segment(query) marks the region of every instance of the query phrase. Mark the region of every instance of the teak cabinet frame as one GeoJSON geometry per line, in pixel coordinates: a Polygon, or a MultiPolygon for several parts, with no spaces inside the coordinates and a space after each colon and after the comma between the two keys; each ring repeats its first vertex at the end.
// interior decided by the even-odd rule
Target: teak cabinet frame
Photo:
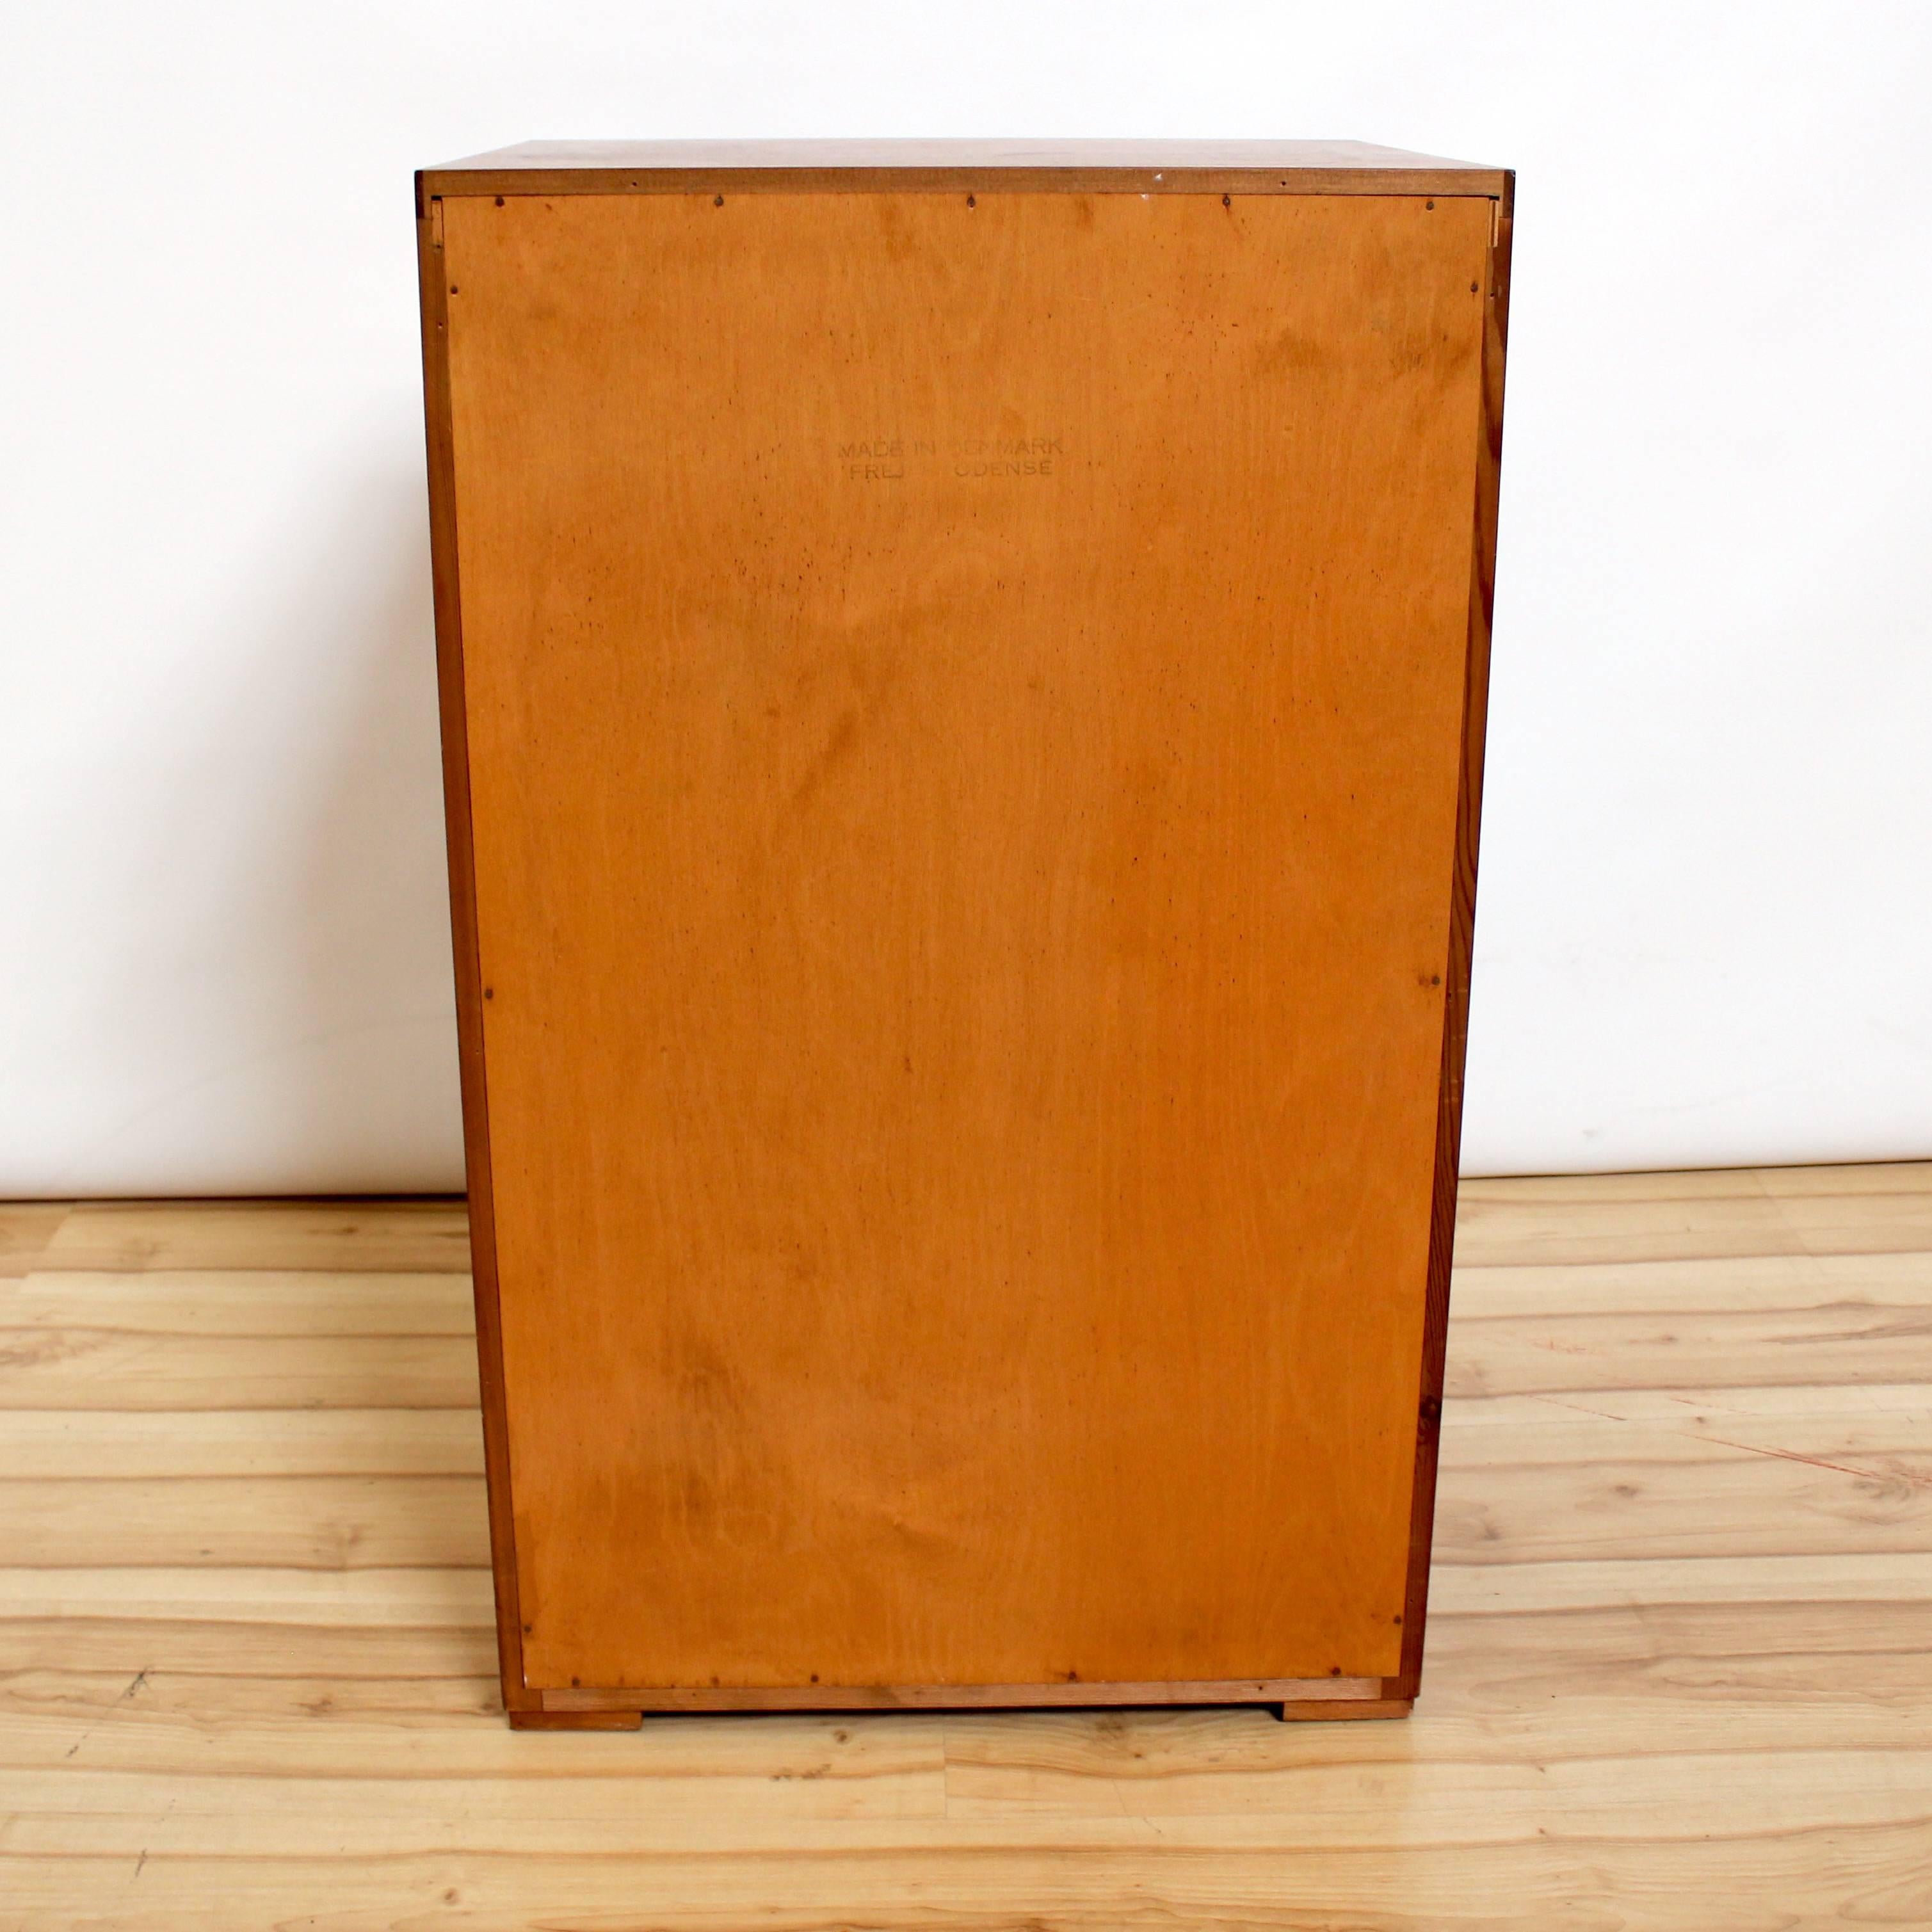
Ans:
{"type": "Polygon", "coordinates": [[[438,668],[462,1094],[500,1659],[505,1706],[519,1728],[629,1727],[646,1711],[1260,1702],[1288,1716],[1334,1718],[1402,1714],[1417,1693],[1422,1665],[1456,1199],[1492,604],[1514,182],[1510,173],[1341,143],[1260,146],[1079,144],[1009,149],[993,143],[526,148],[427,171],[416,177],[416,203],[438,668]],[[1399,195],[1479,198],[1491,207],[1483,332],[1454,868],[1446,896],[1450,930],[1400,1668],[1383,1677],[1009,1684],[532,1688],[526,1680],[510,1466],[472,820],[450,371],[448,279],[442,270],[445,204],[468,196],[783,194],[885,193],[962,195],[1066,192],[1091,195],[1399,195]]]}

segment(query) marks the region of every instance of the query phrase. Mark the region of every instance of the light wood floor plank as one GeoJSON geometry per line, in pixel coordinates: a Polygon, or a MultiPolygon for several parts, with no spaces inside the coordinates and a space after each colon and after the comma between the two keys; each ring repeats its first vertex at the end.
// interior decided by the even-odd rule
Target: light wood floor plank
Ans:
{"type": "Polygon", "coordinates": [[[310,1919],[329,1932],[385,1932],[446,1922],[475,1932],[711,1932],[754,1927],[793,1932],[1288,1932],[1370,1927],[1426,1932],[1544,1932],[1550,1926],[1616,1927],[1618,1932],[1780,1932],[1826,1924],[1920,1927],[1932,1910],[1923,1822],[1839,1826],[1820,1834],[1602,1834],[1554,1823],[1514,1844],[1418,1846],[1412,1851],[1312,1844],[1264,1849],[1176,1846],[1148,1822],[1122,1819],[1108,1831],[1046,1820],[1051,1843],[972,1846],[970,1856],[944,1857],[929,1846],[836,1852],[763,1850],[604,1855],[434,1852],[367,1857],[182,1855],[158,1829],[140,1852],[0,1855],[0,1882],[17,1902],[22,1932],[232,1932],[310,1919]],[[100,1902],[85,1919],[74,1916],[77,1898],[100,1902]]]}
{"type": "Polygon", "coordinates": [[[1834,1306],[1565,1316],[1495,1316],[1457,1328],[1453,1306],[1445,1389],[1452,1397],[1600,1390],[1665,1390],[1829,1384],[1841,1388],[1932,1380],[1932,1303],[1900,1300],[1882,1304],[1856,1300],[1834,1306]]]}
{"type": "Polygon", "coordinates": [[[1786,1201],[1856,1196],[1913,1195],[1932,1198],[1932,1160],[1760,1168],[1750,1171],[1758,1184],[1771,1197],[1786,1201]]]}
{"type": "Polygon", "coordinates": [[[40,1267],[123,1272],[191,1268],[266,1270],[305,1268],[466,1273],[470,1266],[466,1212],[460,1201],[249,1202],[92,1202],[75,1204],[40,1257],[40,1267]]]}
{"type": "Polygon", "coordinates": [[[473,1300],[467,1274],[204,1270],[160,1270],[130,1274],[85,1270],[33,1270],[15,1282],[0,1282],[0,1329],[100,1329],[123,1334],[257,1339],[282,1336],[362,1337],[416,1335],[473,1336],[473,1300]]]}
{"type": "Polygon", "coordinates": [[[1885,1194],[1868,1192],[1790,1198],[1780,1204],[1788,1218],[1796,1222],[1808,1252],[1820,1256],[1907,1253],[1922,1257],[1932,1252],[1932,1195],[1902,1191],[1885,1194]]]}
{"type": "Polygon", "coordinates": [[[1665,1460],[1694,1459],[1726,1449],[1820,1456],[1914,1454],[1932,1428],[1932,1384],[1875,1384],[1844,1389],[1802,1385],[1695,1390],[1608,1390],[1577,1396],[1552,1394],[1468,1399],[1446,1408],[1443,1460],[1468,1467],[1488,1462],[1594,1461],[1616,1444],[1665,1460]],[[1606,1423],[1623,1425],[1615,1436],[1606,1435],[1606,1423]]]}
{"type": "Polygon", "coordinates": [[[1932,1552],[1919,1550],[1826,1558],[1815,1554],[1526,1561],[1512,1564],[1438,1562],[1431,1573],[1431,1628],[1436,1616],[1564,1612],[1618,1606],[1729,1604],[1766,1600],[1794,1604],[1862,1603],[1918,1606],[1932,1600],[1932,1552]]]}
{"type": "MultiPolygon", "coordinates": [[[[1601,1214],[1621,1214],[1633,1207],[1648,1211],[1660,1203],[1768,1199],[1764,1176],[1776,1169],[1686,1169],[1680,1170],[1498,1178],[1465,1178],[1459,1186],[1459,1235],[1462,1217],[1498,1210],[1507,1217],[1503,1226],[1515,1227],[1520,1240],[1533,1240],[1540,1210],[1552,1204],[1567,1206],[1581,1220],[1601,1214]]],[[[1835,1174],[1846,1170],[1829,1168],[1808,1170],[1818,1174],[1835,1174]]]]}
{"type": "Polygon", "coordinates": [[[467,1408],[434,1408],[86,1412],[85,1418],[64,1410],[0,1410],[0,1469],[13,1478],[443,1475],[480,1476],[483,1466],[480,1419],[467,1408]]]}
{"type": "Polygon", "coordinates": [[[1539,1562],[1694,1556],[1709,1546],[1714,1516],[1723,1520],[1725,1550],[1732,1556],[1846,1555],[1885,1550],[1911,1554],[1932,1545],[1932,1447],[1883,1471],[1862,1474],[1798,1457],[1748,1455],[1695,1465],[1606,1458],[1598,1464],[1444,1470],[1441,1480],[1436,1545],[1438,1561],[1462,1564],[1514,1563],[1533,1552],[1539,1562]]]}
{"type": "Polygon", "coordinates": [[[328,1476],[225,1478],[86,1478],[0,1482],[0,1521],[4,1521],[8,1562],[15,1568],[85,1568],[162,1564],[320,1569],[465,1567],[485,1564],[489,1555],[482,1486],[478,1478],[328,1476]]]}
{"type": "Polygon", "coordinates": [[[1498,1183],[1473,1184],[1458,1214],[1457,1257],[1462,1265],[1502,1267],[1803,1254],[1806,1244],[1780,1206],[1746,1176],[1733,1178],[1734,1191],[1598,1193],[1593,1185],[1598,1178],[1565,1181],[1562,1188],[1518,1198],[1497,1194],[1498,1183]]]}
{"type": "MultiPolygon", "coordinates": [[[[201,1617],[97,1618],[86,1605],[69,1612],[0,1620],[0,1672],[19,1672],[24,1682],[36,1673],[104,1672],[130,1684],[160,1659],[178,1676],[222,1682],[244,1670],[250,1683],[271,1688],[287,1682],[321,1682],[335,1687],[366,1682],[432,1687],[460,1683],[477,1708],[490,1711],[501,1728],[494,1626],[488,1621],[487,1599],[484,1618],[476,1622],[302,1623],[292,1619],[257,1622],[224,1608],[201,1617]]],[[[204,1706],[202,1730],[224,1728],[248,1708],[217,1701],[204,1706]]]]}
{"type": "Polygon", "coordinates": [[[0,1202],[0,1282],[26,1274],[38,1264],[40,1258],[71,1208],[64,1202],[0,1202]]]}
{"type": "Polygon", "coordinates": [[[68,1412],[339,1408],[476,1408],[478,1400],[476,1346],[466,1336],[406,1335],[313,1336],[176,1336],[89,1328],[37,1328],[0,1330],[0,1409],[31,1408],[68,1412]]]}
{"type": "Polygon", "coordinates": [[[471,1569],[314,1570],[188,1568],[19,1568],[0,1565],[0,1626],[14,1617],[38,1618],[69,1613],[108,1619],[180,1619],[357,1629],[398,1625],[488,1625],[493,1616],[489,1573],[481,1564],[471,1569]]]}

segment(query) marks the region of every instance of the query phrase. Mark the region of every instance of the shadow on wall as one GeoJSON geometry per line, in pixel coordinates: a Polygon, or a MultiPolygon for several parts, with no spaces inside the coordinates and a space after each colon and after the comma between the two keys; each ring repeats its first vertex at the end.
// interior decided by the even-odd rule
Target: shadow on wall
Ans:
{"type": "Polygon", "coordinates": [[[146,1013],[154,1031],[134,1043],[148,1097],[87,1149],[77,1166],[116,1192],[190,1193],[444,1192],[461,1190],[463,1174],[424,485],[420,464],[398,453],[392,464],[340,464],[286,521],[286,549],[258,560],[262,591],[194,649],[200,700],[178,700],[178,740],[151,788],[154,815],[134,829],[141,867],[134,884],[150,901],[139,929],[162,936],[154,956],[127,961],[124,983],[103,988],[106,1013],[146,1013]]]}

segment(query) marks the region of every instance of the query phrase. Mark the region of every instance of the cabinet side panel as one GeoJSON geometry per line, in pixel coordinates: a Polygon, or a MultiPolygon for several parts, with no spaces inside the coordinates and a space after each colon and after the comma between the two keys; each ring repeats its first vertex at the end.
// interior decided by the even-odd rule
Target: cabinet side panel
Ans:
{"type": "Polygon", "coordinates": [[[1462,770],[1452,893],[1448,982],[1416,1461],[1408,1598],[1401,1675],[1392,1694],[1413,1699],[1420,1684],[1432,1549],[1456,1220],[1494,598],[1513,214],[1508,196],[1498,203],[1486,273],[1481,414],[1476,454],[1462,770]]]}
{"type": "Polygon", "coordinates": [[[1402,1655],[1456,839],[1490,202],[1420,196],[764,195],[470,198],[446,204],[477,908],[520,1613],[530,1685],[717,1688],[1394,1676],[1402,1655]]]}
{"type": "Polygon", "coordinates": [[[436,646],[469,1218],[500,1674],[506,1708],[534,1708],[536,1700],[524,1686],[505,1408],[478,951],[467,731],[452,438],[446,250],[440,203],[430,203],[417,221],[436,646]]]}

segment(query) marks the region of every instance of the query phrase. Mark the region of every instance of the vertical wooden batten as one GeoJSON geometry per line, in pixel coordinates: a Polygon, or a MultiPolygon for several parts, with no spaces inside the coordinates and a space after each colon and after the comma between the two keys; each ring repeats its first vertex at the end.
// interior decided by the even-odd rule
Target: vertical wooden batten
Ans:
{"type": "Polygon", "coordinates": [[[471,1252],[500,1664],[506,1708],[514,1714],[539,1708],[524,1685],[495,1244],[481,977],[477,932],[452,424],[442,200],[424,196],[418,175],[417,232],[435,626],[452,944],[471,1252]]]}
{"type": "Polygon", "coordinates": [[[1413,1700],[1420,1688],[1427,1606],[1456,1223],[1495,586],[1514,195],[1513,173],[1496,200],[1486,277],[1480,431],[1477,448],[1466,695],[1451,896],[1448,999],[1445,1006],[1437,1154],[1424,1323],[1424,1378],[1418,1413],[1414,1496],[1411,1513],[1411,1550],[1401,1672],[1389,1686],[1390,1696],[1413,1700]]]}

